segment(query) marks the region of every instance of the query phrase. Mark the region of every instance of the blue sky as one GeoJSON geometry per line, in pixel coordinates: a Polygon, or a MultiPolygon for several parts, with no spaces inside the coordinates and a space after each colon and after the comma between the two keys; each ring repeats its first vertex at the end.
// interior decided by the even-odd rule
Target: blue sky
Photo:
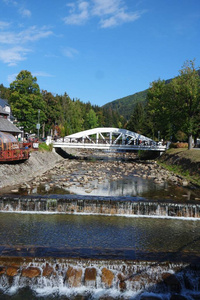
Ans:
{"type": "Polygon", "coordinates": [[[56,0],[0,0],[0,82],[7,88],[21,70],[28,70],[36,77],[40,88],[52,93],[61,95],[66,92],[70,97],[101,106],[116,99],[130,95],[148,88],[151,81],[159,79],[168,79],[176,76],[186,60],[196,59],[196,67],[200,66],[200,0],[56,0]]]}

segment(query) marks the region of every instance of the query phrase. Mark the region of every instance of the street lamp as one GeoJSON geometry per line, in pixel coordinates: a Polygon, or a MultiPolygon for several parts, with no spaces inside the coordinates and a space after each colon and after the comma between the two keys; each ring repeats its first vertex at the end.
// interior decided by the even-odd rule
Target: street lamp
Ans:
{"type": "Polygon", "coordinates": [[[37,132],[38,139],[39,141],[39,137],[40,123],[40,109],[38,109],[38,123],[36,124],[37,132]]]}

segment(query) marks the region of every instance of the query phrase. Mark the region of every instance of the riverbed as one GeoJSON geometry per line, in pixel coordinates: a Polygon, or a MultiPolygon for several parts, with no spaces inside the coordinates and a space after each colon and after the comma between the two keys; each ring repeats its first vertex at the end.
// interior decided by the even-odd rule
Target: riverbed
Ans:
{"type": "MultiPolygon", "coordinates": [[[[200,227],[199,209],[200,201],[200,190],[191,185],[184,179],[163,169],[154,161],[140,162],[125,156],[87,160],[83,159],[61,159],[56,156],[55,162],[45,166],[42,173],[42,161],[38,156],[39,162],[31,177],[29,169],[27,177],[22,176],[20,181],[20,171],[16,184],[1,188],[0,250],[1,254],[0,275],[0,285],[2,292],[0,299],[21,299],[20,297],[35,299],[139,299],[162,299],[171,300],[173,295],[178,295],[184,299],[198,299],[200,295],[198,284],[200,277],[199,267],[200,227]]],[[[27,167],[15,166],[16,170],[22,168],[23,172],[27,167]]],[[[43,163],[48,163],[44,158],[43,163]]]]}

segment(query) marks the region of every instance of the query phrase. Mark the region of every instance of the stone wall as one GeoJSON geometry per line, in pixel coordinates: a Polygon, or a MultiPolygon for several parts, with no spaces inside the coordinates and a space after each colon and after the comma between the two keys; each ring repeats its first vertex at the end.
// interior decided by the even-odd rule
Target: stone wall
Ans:
{"type": "Polygon", "coordinates": [[[22,163],[8,164],[0,164],[0,188],[17,185],[29,180],[44,173],[48,170],[52,169],[55,165],[59,163],[63,160],[59,155],[54,152],[46,152],[34,151],[33,153],[32,151],[30,158],[26,161],[22,163]]]}

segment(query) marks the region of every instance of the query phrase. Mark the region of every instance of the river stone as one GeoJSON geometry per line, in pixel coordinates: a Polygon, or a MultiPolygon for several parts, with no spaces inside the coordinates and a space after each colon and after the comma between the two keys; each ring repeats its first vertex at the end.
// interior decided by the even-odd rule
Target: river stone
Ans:
{"type": "Polygon", "coordinates": [[[84,276],[84,281],[86,286],[94,287],[96,286],[96,282],[97,270],[94,268],[86,268],[84,276]]]}
{"type": "Polygon", "coordinates": [[[178,279],[174,274],[168,273],[163,273],[162,276],[162,278],[165,284],[169,287],[172,292],[180,293],[181,291],[181,285],[178,279]]]}
{"type": "Polygon", "coordinates": [[[182,182],[182,186],[188,186],[189,183],[187,182],[189,181],[183,180],[182,182]]]}
{"type": "Polygon", "coordinates": [[[41,275],[41,272],[39,268],[35,267],[30,267],[22,269],[22,276],[24,277],[33,278],[37,277],[41,275]]]}
{"type": "Polygon", "coordinates": [[[86,189],[85,192],[87,193],[91,193],[92,191],[92,189],[86,189]]]}
{"type": "Polygon", "coordinates": [[[49,266],[49,264],[46,264],[46,265],[43,270],[43,275],[44,277],[48,277],[52,274],[54,270],[53,267],[49,266]]]}
{"type": "Polygon", "coordinates": [[[114,276],[113,272],[107,269],[108,268],[103,268],[102,271],[102,281],[105,285],[105,286],[110,288],[111,287],[113,282],[114,276]]]}
{"type": "Polygon", "coordinates": [[[69,286],[70,287],[80,287],[81,285],[82,273],[82,269],[78,268],[76,269],[72,267],[69,267],[66,273],[66,279],[69,286]]]}
{"type": "Polygon", "coordinates": [[[18,268],[16,267],[8,267],[6,273],[7,275],[12,277],[17,275],[18,273],[18,268]]]}
{"type": "Polygon", "coordinates": [[[125,291],[126,289],[126,285],[125,278],[122,274],[118,274],[119,286],[120,291],[125,291]]]}
{"type": "Polygon", "coordinates": [[[6,269],[5,267],[1,266],[0,267],[0,275],[5,273],[6,269]]]}

